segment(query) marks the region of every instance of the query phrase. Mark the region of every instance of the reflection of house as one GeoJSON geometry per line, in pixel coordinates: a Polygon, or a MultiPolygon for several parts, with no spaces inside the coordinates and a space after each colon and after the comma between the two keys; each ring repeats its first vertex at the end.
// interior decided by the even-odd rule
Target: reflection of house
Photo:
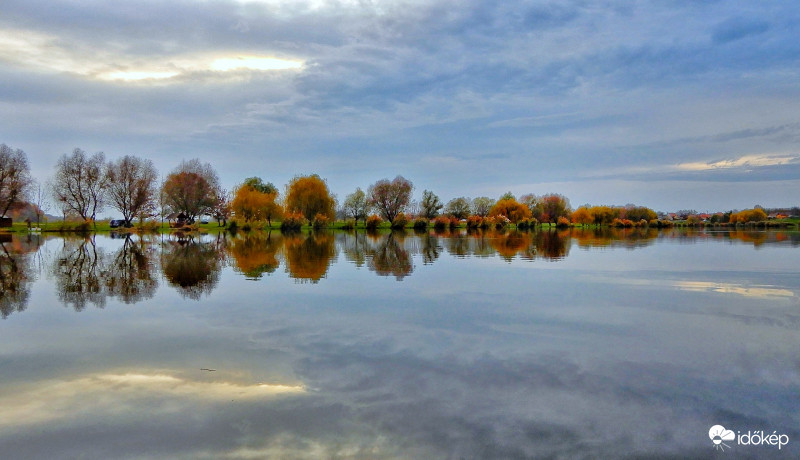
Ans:
{"type": "Polygon", "coordinates": [[[182,213],[174,213],[170,214],[166,217],[169,222],[170,227],[181,227],[187,225],[191,223],[191,221],[187,215],[181,212],[182,213]]]}

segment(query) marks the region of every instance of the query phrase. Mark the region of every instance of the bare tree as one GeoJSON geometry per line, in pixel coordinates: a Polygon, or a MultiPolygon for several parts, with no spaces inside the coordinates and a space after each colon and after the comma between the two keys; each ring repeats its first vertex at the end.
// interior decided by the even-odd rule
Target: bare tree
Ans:
{"type": "Polygon", "coordinates": [[[401,176],[397,176],[394,180],[383,179],[370,186],[368,194],[370,197],[370,204],[376,208],[382,215],[387,220],[391,222],[409,203],[413,184],[409,181],[401,176]]]}
{"type": "Polygon", "coordinates": [[[486,217],[491,209],[495,204],[495,200],[487,197],[478,197],[473,200],[473,212],[477,215],[482,217],[486,217]]]}
{"type": "Polygon", "coordinates": [[[156,190],[157,172],[151,160],[143,159],[133,156],[126,156],[116,161],[109,163],[106,169],[107,189],[107,198],[112,206],[121,212],[126,226],[131,226],[133,217],[145,215],[149,216],[156,211],[156,190]]]}
{"type": "Polygon", "coordinates": [[[83,150],[76,148],[71,155],[64,154],[57,163],[55,176],[53,180],[53,191],[56,202],[60,204],[62,210],[65,214],[74,213],[80,216],[84,221],[95,220],[97,212],[101,211],[103,207],[103,196],[107,183],[104,168],[105,161],[104,154],[100,151],[89,158],[83,150]]]}
{"type": "Polygon", "coordinates": [[[22,150],[18,149],[14,150],[5,144],[0,144],[0,217],[4,217],[10,208],[15,204],[23,201],[31,183],[31,179],[29,173],[29,168],[26,155],[22,150]]]}
{"type": "Polygon", "coordinates": [[[37,228],[40,227],[41,220],[44,215],[50,210],[50,202],[48,196],[47,189],[42,187],[42,185],[37,183],[36,188],[33,194],[34,203],[37,221],[37,228]]]}

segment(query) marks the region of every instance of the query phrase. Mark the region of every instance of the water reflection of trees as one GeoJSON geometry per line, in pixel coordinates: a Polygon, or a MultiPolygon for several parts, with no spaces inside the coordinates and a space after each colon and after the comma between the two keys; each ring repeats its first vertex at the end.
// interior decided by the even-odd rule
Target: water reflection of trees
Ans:
{"type": "Polygon", "coordinates": [[[329,232],[314,232],[308,235],[293,233],[284,235],[284,248],[287,265],[287,270],[291,277],[303,282],[316,283],[325,276],[329,267],[335,258],[336,254],[335,237],[329,232]]]}
{"type": "Polygon", "coordinates": [[[150,241],[143,238],[136,238],[129,234],[123,236],[124,240],[123,247],[112,256],[109,263],[105,268],[103,274],[105,288],[109,296],[117,297],[127,304],[135,303],[141,300],[153,297],[158,287],[158,269],[155,263],[156,258],[154,245],[150,241]]]}
{"type": "MultiPolygon", "coordinates": [[[[496,254],[505,260],[510,261],[517,257],[528,260],[533,260],[539,258],[547,260],[560,260],[567,256],[571,242],[569,231],[536,231],[532,232],[522,231],[491,231],[474,231],[467,234],[469,240],[469,247],[473,255],[484,257],[496,254]]],[[[457,255],[462,257],[465,251],[459,247],[457,255]]]]}
{"type": "MultiPolygon", "coordinates": [[[[393,232],[387,235],[371,235],[372,243],[367,251],[367,264],[369,269],[381,276],[395,276],[399,281],[413,271],[413,265],[410,252],[404,248],[405,232],[393,232]]],[[[429,260],[433,255],[436,250],[432,248],[430,240],[426,240],[429,260]]],[[[438,257],[438,251],[435,256],[438,257]]]]}
{"type": "Polygon", "coordinates": [[[219,281],[220,271],[224,263],[228,241],[223,234],[210,241],[203,241],[201,238],[182,234],[173,234],[170,239],[163,242],[161,246],[161,263],[164,276],[170,284],[178,289],[182,296],[195,300],[199,300],[203,294],[209,295],[215,288],[219,281]]]}
{"type": "Polygon", "coordinates": [[[32,256],[42,244],[41,235],[31,235],[21,238],[7,234],[0,234],[0,316],[4,319],[14,312],[21,312],[26,308],[30,293],[30,285],[36,276],[32,267],[32,256]]]}
{"type": "Polygon", "coordinates": [[[570,236],[576,240],[577,244],[581,247],[626,247],[631,249],[651,246],[662,233],[656,228],[576,228],[571,230],[570,236]]]}
{"type": "Polygon", "coordinates": [[[128,234],[123,236],[123,246],[111,255],[98,246],[93,238],[63,238],[61,249],[54,259],[51,272],[54,278],[59,299],[64,304],[73,308],[77,311],[82,311],[89,303],[101,308],[105,305],[107,296],[116,297],[126,303],[134,303],[154,296],[158,286],[158,276],[153,246],[151,242],[128,234]]]}
{"type": "Polygon", "coordinates": [[[261,278],[265,273],[269,274],[274,272],[279,266],[278,253],[283,243],[283,236],[279,233],[275,233],[271,232],[255,232],[244,234],[232,239],[230,243],[229,252],[233,260],[235,269],[244,274],[247,279],[256,280],[261,278]]]}
{"type": "Polygon", "coordinates": [[[104,251],[96,246],[94,239],[90,237],[82,238],[76,238],[64,237],[62,241],[61,250],[54,260],[52,272],[55,280],[57,294],[62,304],[72,307],[77,311],[81,311],[89,304],[93,304],[98,307],[104,307],[106,295],[103,291],[103,283],[101,277],[104,260],[104,251]]]}
{"type": "Polygon", "coordinates": [[[439,243],[439,238],[429,233],[425,233],[420,235],[419,234],[420,242],[420,250],[424,264],[430,264],[440,257],[443,248],[439,243]]]}

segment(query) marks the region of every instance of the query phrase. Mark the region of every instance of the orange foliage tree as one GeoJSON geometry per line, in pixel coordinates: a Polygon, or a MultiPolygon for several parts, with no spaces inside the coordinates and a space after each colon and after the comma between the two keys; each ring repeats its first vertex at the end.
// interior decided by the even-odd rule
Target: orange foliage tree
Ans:
{"type": "Polygon", "coordinates": [[[271,227],[271,218],[280,218],[281,214],[281,208],[276,202],[277,196],[277,192],[263,192],[258,189],[245,184],[238,188],[232,204],[233,209],[236,216],[244,218],[248,222],[252,220],[266,220],[271,227]]]}
{"type": "Polygon", "coordinates": [[[572,214],[571,218],[573,223],[584,225],[592,224],[593,220],[593,217],[588,208],[583,206],[576,209],[572,214]]]}
{"type": "Polygon", "coordinates": [[[286,202],[285,207],[288,212],[300,212],[307,220],[312,221],[318,213],[332,220],[335,218],[335,210],[336,204],[335,200],[331,195],[325,181],[315,174],[308,176],[297,176],[287,185],[286,202]]]}
{"type": "Polygon", "coordinates": [[[556,223],[559,217],[568,217],[572,213],[568,198],[558,194],[550,194],[539,197],[535,203],[534,217],[541,222],[545,222],[556,223]]]}
{"type": "Polygon", "coordinates": [[[184,213],[192,222],[199,215],[211,212],[217,202],[217,198],[221,195],[218,176],[210,164],[203,164],[197,159],[182,162],[173,172],[168,175],[162,187],[162,198],[166,205],[174,212],[184,213]]]}
{"type": "Polygon", "coordinates": [[[732,213],[730,217],[730,223],[742,223],[763,221],[767,220],[767,215],[764,210],[759,208],[749,209],[741,211],[736,213],[732,213]]]}
{"type": "Polygon", "coordinates": [[[500,199],[490,210],[489,213],[489,217],[503,216],[507,218],[515,224],[524,219],[529,219],[532,215],[530,209],[513,198],[500,199]]]}

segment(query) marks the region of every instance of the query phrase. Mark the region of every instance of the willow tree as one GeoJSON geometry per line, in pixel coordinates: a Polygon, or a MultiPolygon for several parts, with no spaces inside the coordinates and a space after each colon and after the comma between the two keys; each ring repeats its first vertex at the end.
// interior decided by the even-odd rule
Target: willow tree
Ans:
{"type": "Polygon", "coordinates": [[[498,201],[491,209],[488,215],[492,217],[499,216],[504,216],[512,222],[516,224],[522,220],[530,218],[532,214],[529,208],[523,204],[519,203],[516,199],[510,198],[506,198],[498,201]]]}
{"type": "Polygon", "coordinates": [[[281,214],[281,208],[277,201],[277,192],[274,188],[266,189],[254,187],[246,182],[238,188],[232,202],[232,209],[236,216],[242,218],[246,221],[266,220],[270,226],[272,218],[280,218],[281,214]],[[272,191],[264,191],[262,190],[274,190],[272,191]]]}
{"type": "Polygon", "coordinates": [[[288,185],[286,194],[285,203],[286,210],[291,213],[298,212],[302,214],[308,221],[313,221],[318,213],[332,220],[335,216],[336,201],[329,192],[327,185],[317,174],[308,176],[298,176],[292,179],[288,185]]]}

